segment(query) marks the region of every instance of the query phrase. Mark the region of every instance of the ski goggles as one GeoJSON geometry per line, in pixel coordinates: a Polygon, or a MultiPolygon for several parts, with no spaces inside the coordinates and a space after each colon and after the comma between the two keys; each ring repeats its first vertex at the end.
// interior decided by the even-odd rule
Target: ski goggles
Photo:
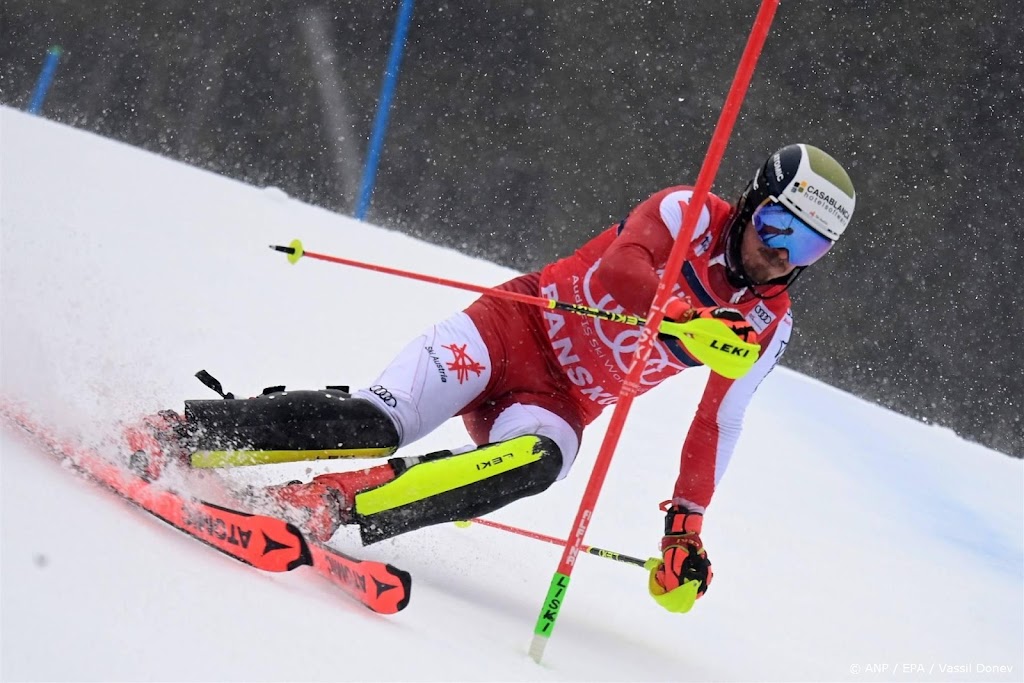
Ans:
{"type": "Polygon", "coordinates": [[[755,229],[764,244],[773,249],[783,248],[788,251],[790,264],[801,267],[810,265],[823,256],[834,243],[800,219],[781,204],[769,201],[756,209],[753,213],[752,218],[755,229]]]}

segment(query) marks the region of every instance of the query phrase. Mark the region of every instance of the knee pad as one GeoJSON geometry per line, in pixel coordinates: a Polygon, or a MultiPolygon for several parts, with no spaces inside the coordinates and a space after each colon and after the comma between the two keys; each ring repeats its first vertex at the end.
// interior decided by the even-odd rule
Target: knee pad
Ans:
{"type": "Polygon", "coordinates": [[[557,478],[562,467],[562,454],[552,438],[534,435],[525,435],[456,455],[445,451],[415,458],[395,458],[390,461],[397,477],[387,484],[356,495],[354,511],[363,543],[369,544],[423,527],[440,523],[465,520],[492,512],[518,499],[545,491],[557,478]]]}

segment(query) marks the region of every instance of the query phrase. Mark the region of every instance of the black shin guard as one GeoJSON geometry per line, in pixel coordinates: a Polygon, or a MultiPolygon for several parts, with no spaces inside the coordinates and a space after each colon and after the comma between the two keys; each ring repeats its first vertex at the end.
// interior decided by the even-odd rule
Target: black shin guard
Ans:
{"type": "Polygon", "coordinates": [[[248,399],[214,400],[190,400],[185,402],[185,416],[195,450],[322,450],[343,448],[398,447],[398,433],[390,418],[370,402],[337,390],[302,390],[275,392],[248,399]]]}
{"type": "Polygon", "coordinates": [[[553,440],[542,436],[529,435],[482,447],[467,453],[452,456],[448,451],[412,459],[394,458],[391,462],[399,476],[389,483],[355,496],[355,521],[359,524],[362,543],[369,544],[433,524],[465,520],[492,512],[518,499],[545,491],[556,479],[562,467],[562,454],[553,440]]]}

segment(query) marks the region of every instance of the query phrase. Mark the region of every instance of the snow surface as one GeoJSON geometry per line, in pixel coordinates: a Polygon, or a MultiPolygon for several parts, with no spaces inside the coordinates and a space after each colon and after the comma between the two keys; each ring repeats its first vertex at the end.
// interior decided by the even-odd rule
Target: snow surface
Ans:
{"type": "MultiPolygon", "coordinates": [[[[689,615],[665,614],[646,594],[646,575],[637,568],[590,556],[581,558],[542,666],[526,657],[532,629],[560,553],[559,548],[484,528],[434,527],[362,550],[413,573],[412,605],[398,616],[380,617],[347,600],[307,571],[266,575],[223,557],[63,469],[5,424],[0,434],[2,553],[0,568],[0,676],[5,680],[673,680],[1021,680],[1024,663],[1024,480],[1021,463],[782,368],[767,377],[750,409],[734,459],[707,517],[704,537],[716,572],[713,587],[689,615]]],[[[266,246],[301,237],[308,249],[484,284],[498,284],[513,271],[294,201],[275,188],[252,187],[45,120],[4,108],[0,112],[2,234],[1,398],[21,402],[62,433],[93,443],[111,442],[119,421],[210,394],[191,376],[204,367],[242,395],[276,383],[308,388],[340,383],[364,385],[418,330],[472,301],[469,293],[313,261],[292,266],[266,246]]],[[[680,446],[705,377],[697,369],[636,401],[585,542],[636,556],[651,555],[660,539],[659,501],[670,495],[680,446]]],[[[607,422],[590,429],[572,474],[543,495],[514,503],[492,517],[563,538],[567,534],[607,422]]],[[[347,465],[261,467],[238,476],[275,482],[347,465]]],[[[469,438],[455,420],[413,448],[418,451],[464,444],[469,438]]],[[[334,540],[342,550],[358,550],[355,535],[343,530],[334,540]]]]}

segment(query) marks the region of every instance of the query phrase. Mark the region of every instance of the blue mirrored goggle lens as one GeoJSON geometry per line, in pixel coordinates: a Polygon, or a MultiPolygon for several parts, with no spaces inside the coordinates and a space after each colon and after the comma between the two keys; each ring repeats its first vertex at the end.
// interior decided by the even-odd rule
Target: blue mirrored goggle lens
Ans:
{"type": "Polygon", "coordinates": [[[753,214],[753,223],[758,234],[766,246],[773,248],[786,248],[789,254],[789,263],[796,266],[808,266],[823,256],[831,247],[833,242],[813,229],[781,205],[772,203],[759,207],[753,214]]]}

